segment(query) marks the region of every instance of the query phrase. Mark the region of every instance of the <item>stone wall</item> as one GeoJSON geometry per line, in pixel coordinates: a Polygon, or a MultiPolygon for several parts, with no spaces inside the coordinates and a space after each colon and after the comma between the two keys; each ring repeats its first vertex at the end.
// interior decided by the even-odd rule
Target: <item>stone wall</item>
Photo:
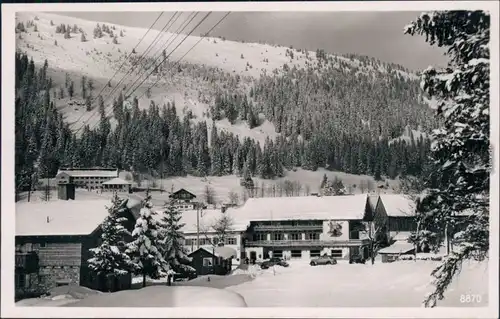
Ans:
{"type": "Polygon", "coordinates": [[[41,266],[38,274],[39,280],[38,287],[40,291],[47,292],[59,285],[80,285],[80,266],[41,266]]]}

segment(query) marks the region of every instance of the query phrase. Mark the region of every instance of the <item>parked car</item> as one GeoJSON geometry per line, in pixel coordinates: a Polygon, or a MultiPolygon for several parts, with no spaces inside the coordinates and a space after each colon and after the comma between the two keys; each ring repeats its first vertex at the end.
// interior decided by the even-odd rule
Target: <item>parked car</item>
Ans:
{"type": "Polygon", "coordinates": [[[192,269],[190,270],[182,268],[178,268],[180,269],[175,269],[175,273],[173,277],[174,281],[187,280],[191,280],[197,278],[197,275],[196,270],[192,269]]]}
{"type": "Polygon", "coordinates": [[[323,256],[315,258],[310,261],[310,265],[312,266],[321,265],[332,265],[337,264],[337,260],[332,257],[327,255],[323,255],[323,256]]]}
{"type": "Polygon", "coordinates": [[[277,257],[273,257],[268,260],[263,261],[260,266],[261,266],[261,269],[267,269],[276,265],[284,267],[288,267],[289,265],[287,262],[282,259],[277,257]]]}
{"type": "Polygon", "coordinates": [[[366,260],[360,255],[354,255],[350,257],[349,263],[352,264],[354,263],[359,264],[365,264],[366,260]]]}

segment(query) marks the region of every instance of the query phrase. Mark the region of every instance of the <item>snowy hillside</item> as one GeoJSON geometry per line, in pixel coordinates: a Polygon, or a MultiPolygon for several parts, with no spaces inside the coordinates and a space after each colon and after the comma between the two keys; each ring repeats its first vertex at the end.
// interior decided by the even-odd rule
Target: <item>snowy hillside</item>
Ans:
{"type": "MultiPolygon", "coordinates": [[[[19,33],[16,45],[18,51],[27,52],[40,67],[47,59],[49,66],[49,75],[53,78],[55,87],[63,86],[67,73],[75,83],[75,95],[73,99],[79,100],[79,83],[82,75],[93,80],[96,94],[104,88],[102,94],[105,98],[125,75],[119,89],[114,91],[112,95],[117,95],[122,87],[124,93],[130,93],[133,86],[145,80],[133,94],[140,97],[139,104],[141,108],[149,107],[150,99],[160,104],[175,101],[179,115],[191,111],[195,120],[206,120],[210,102],[215,88],[188,75],[183,77],[172,73],[169,80],[159,79],[158,85],[152,88],[148,99],[144,96],[146,91],[158,78],[153,75],[148,77],[149,72],[136,72],[127,75],[131,65],[127,58],[148,29],[129,27],[46,13],[19,12],[17,16],[17,22],[27,24],[30,20],[35,25],[26,28],[27,32],[19,33]],[[116,41],[106,32],[102,38],[93,38],[94,29],[98,23],[109,27],[116,37],[116,41]],[[69,25],[72,29],[67,39],[63,33],[56,33],[56,27],[62,24],[69,25]],[[111,87],[106,87],[107,81],[120,69],[111,82],[111,87]],[[82,32],[86,39],[82,43],[82,32]]],[[[198,44],[182,59],[183,63],[213,68],[231,75],[240,74],[242,88],[263,74],[269,74],[276,70],[282,70],[284,65],[301,68],[310,65],[317,65],[319,62],[314,52],[264,44],[236,42],[217,38],[206,37],[198,44]]],[[[161,57],[162,49],[166,47],[168,53],[179,44],[183,37],[151,30],[137,47],[133,56],[138,57],[145,52],[147,57],[161,57]],[[147,48],[155,39],[159,39],[153,47],[147,48]]],[[[248,136],[263,143],[267,136],[274,138],[278,135],[273,124],[261,117],[261,125],[251,130],[245,121],[231,124],[226,120],[217,121],[216,125],[219,129],[236,134],[242,137],[248,136]]],[[[99,117],[93,112],[87,112],[81,100],[79,105],[70,105],[68,97],[55,99],[56,106],[64,115],[66,121],[72,124],[72,129],[79,129],[83,122],[92,126],[96,124],[99,117]]],[[[345,63],[338,68],[357,68],[357,74],[361,73],[376,76],[377,72],[388,72],[385,66],[338,55],[337,60],[345,63]]],[[[178,60],[200,40],[200,36],[189,36],[172,54],[167,60],[174,62],[178,60]]],[[[391,70],[396,74],[405,78],[415,78],[415,75],[399,70],[391,70]]],[[[112,98],[104,100],[110,115],[112,98]]],[[[189,17],[187,12],[179,21],[189,17]]]]}

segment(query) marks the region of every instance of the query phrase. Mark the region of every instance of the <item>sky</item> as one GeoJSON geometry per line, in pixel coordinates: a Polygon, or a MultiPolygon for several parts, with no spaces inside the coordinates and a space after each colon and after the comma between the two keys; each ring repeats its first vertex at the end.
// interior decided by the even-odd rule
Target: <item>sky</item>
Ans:
{"type": "MultiPolygon", "coordinates": [[[[263,42],[307,49],[313,51],[319,48],[331,53],[338,53],[342,54],[351,53],[373,57],[385,62],[390,62],[402,65],[411,70],[419,70],[424,69],[431,65],[436,66],[445,66],[447,59],[443,54],[443,49],[429,46],[422,36],[411,36],[403,34],[403,28],[418,16],[420,12],[393,12],[232,12],[217,28],[212,31],[211,36],[223,36],[229,40],[243,40],[247,42],[263,42]]],[[[112,23],[133,27],[149,28],[161,12],[57,12],[57,14],[77,17],[82,19],[112,23]]],[[[221,19],[225,12],[215,12],[192,34],[197,35],[205,32],[221,19]]],[[[161,30],[172,16],[174,12],[164,12],[153,28],[161,30]]],[[[185,12],[169,30],[177,30],[187,17],[189,13],[185,12]]],[[[193,21],[200,21],[204,14],[200,13],[193,21]]],[[[194,22],[186,30],[190,30],[194,22]]]]}

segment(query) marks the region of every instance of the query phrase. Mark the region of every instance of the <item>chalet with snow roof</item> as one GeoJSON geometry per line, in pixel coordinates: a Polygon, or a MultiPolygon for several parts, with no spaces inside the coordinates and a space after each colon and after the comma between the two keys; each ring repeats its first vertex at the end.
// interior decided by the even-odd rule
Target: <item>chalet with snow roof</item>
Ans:
{"type": "MultiPolygon", "coordinates": [[[[44,203],[30,202],[16,203],[16,221],[15,242],[16,246],[15,259],[15,279],[16,295],[20,296],[29,291],[43,293],[59,285],[75,284],[95,289],[101,288],[95,274],[89,270],[87,261],[90,257],[89,249],[99,246],[101,232],[100,225],[108,214],[107,207],[112,203],[108,200],[76,200],[70,201],[57,200],[44,203]]],[[[126,227],[132,231],[141,206],[140,202],[129,199],[124,202],[124,215],[128,220],[126,227]]],[[[117,284],[117,289],[122,289],[130,287],[131,279],[130,275],[120,278],[117,284]]]]}
{"type": "Polygon", "coordinates": [[[170,200],[171,199],[176,200],[176,207],[181,210],[193,210],[197,209],[197,204],[199,204],[195,201],[197,196],[183,188],[182,188],[178,190],[169,195],[170,200]]]}
{"type": "Polygon", "coordinates": [[[367,258],[369,242],[365,231],[367,222],[373,221],[373,210],[366,195],[347,195],[343,196],[325,196],[321,197],[313,196],[265,198],[250,198],[242,208],[228,209],[241,224],[247,224],[247,229],[244,240],[245,256],[251,260],[266,259],[271,256],[289,259],[307,259],[325,254],[341,259],[349,259],[351,255],[360,254],[367,258]]]}
{"type": "Polygon", "coordinates": [[[57,184],[74,184],[78,187],[82,187],[92,189],[100,189],[103,183],[115,178],[118,178],[118,170],[114,168],[65,168],[59,170],[55,178],[57,184]]]}
{"type": "Polygon", "coordinates": [[[172,193],[169,197],[170,198],[187,203],[189,203],[193,201],[196,197],[196,195],[190,192],[183,188],[180,189],[172,193]]]}
{"type": "Polygon", "coordinates": [[[415,204],[408,196],[397,194],[381,194],[377,202],[375,211],[377,215],[387,223],[387,234],[390,241],[407,241],[411,233],[416,231],[417,226],[415,216],[415,204]]]}

